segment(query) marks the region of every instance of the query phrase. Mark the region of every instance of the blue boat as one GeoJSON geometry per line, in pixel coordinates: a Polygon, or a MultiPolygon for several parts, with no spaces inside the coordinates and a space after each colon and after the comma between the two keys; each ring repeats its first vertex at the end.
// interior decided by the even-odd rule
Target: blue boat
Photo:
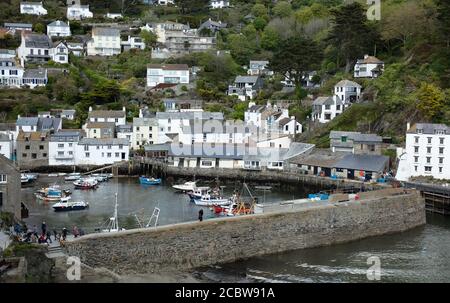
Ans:
{"type": "Polygon", "coordinates": [[[142,176],[140,177],[139,178],[140,184],[147,185],[157,185],[161,184],[161,178],[156,178],[158,179],[153,178],[149,178],[142,176]]]}
{"type": "Polygon", "coordinates": [[[308,199],[315,200],[328,200],[329,196],[328,194],[324,193],[318,193],[314,194],[308,194],[308,199]]]}

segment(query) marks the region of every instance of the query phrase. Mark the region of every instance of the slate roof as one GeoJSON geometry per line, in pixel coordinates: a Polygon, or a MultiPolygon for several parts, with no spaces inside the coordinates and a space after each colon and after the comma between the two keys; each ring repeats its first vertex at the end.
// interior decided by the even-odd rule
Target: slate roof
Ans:
{"type": "Polygon", "coordinates": [[[120,30],[116,28],[102,27],[96,27],[92,29],[92,35],[101,36],[113,36],[115,37],[120,36],[120,30]]]}
{"type": "Polygon", "coordinates": [[[47,77],[47,70],[42,68],[37,68],[39,69],[26,69],[24,72],[23,78],[32,79],[46,79],[47,77]]]}
{"type": "Polygon", "coordinates": [[[362,59],[358,59],[357,62],[359,64],[381,64],[385,63],[374,56],[367,56],[366,58],[362,59]]]}
{"type": "Polygon", "coordinates": [[[37,129],[40,130],[46,130],[57,129],[61,123],[61,119],[59,118],[39,118],[38,123],[37,129]]]}
{"type": "Polygon", "coordinates": [[[204,119],[202,120],[210,119],[223,120],[224,118],[223,113],[219,112],[157,112],[156,115],[156,119],[186,119],[190,120],[197,119],[204,119]]]}
{"type": "Polygon", "coordinates": [[[54,21],[47,25],[47,27],[69,27],[69,25],[63,21],[57,20],[55,21],[54,21]]]}
{"type": "Polygon", "coordinates": [[[88,113],[88,117],[91,118],[125,118],[126,114],[125,111],[121,110],[93,110],[88,113]]]}
{"type": "Polygon", "coordinates": [[[99,128],[103,129],[107,128],[111,128],[115,129],[115,123],[113,122],[88,122],[86,126],[86,128],[99,128]]]}
{"type": "Polygon", "coordinates": [[[172,70],[189,70],[189,68],[187,64],[149,64],[148,63],[147,68],[155,69],[172,70]]]}
{"type": "Polygon", "coordinates": [[[326,97],[318,97],[314,100],[313,105],[333,105],[334,103],[333,97],[329,96],[324,96],[326,97]]]}
{"type": "Polygon", "coordinates": [[[79,131],[59,131],[55,133],[50,137],[50,141],[57,142],[72,142],[77,141],[80,137],[81,139],[81,132],[79,131]]]}
{"type": "Polygon", "coordinates": [[[341,139],[342,136],[346,136],[351,140],[355,142],[366,142],[381,143],[382,141],[382,137],[375,134],[363,134],[359,132],[355,132],[337,131],[331,131],[329,137],[331,139],[341,139]]]}
{"type": "Polygon", "coordinates": [[[385,156],[377,155],[353,154],[347,154],[340,160],[335,164],[335,168],[350,169],[361,170],[375,172],[382,172],[387,164],[389,163],[389,157],[385,156]]]}
{"type": "Polygon", "coordinates": [[[335,84],[335,88],[336,86],[341,87],[357,87],[361,88],[362,86],[357,83],[356,82],[345,79],[343,80],[342,80],[335,84]]]}
{"type": "Polygon", "coordinates": [[[81,145],[129,145],[129,141],[127,139],[119,138],[84,138],[80,140],[78,144],[81,145]]]}
{"type": "Polygon", "coordinates": [[[27,33],[23,35],[23,39],[25,39],[25,46],[28,48],[52,48],[53,44],[51,40],[48,36],[44,34],[31,33],[27,33]]]}
{"type": "Polygon", "coordinates": [[[421,123],[420,123],[417,123],[412,126],[408,131],[407,129],[407,133],[417,133],[418,129],[422,130],[423,135],[424,134],[434,134],[438,131],[444,131],[445,134],[450,134],[450,127],[444,124],[421,123]]]}
{"type": "Polygon", "coordinates": [[[133,127],[136,126],[158,126],[157,119],[155,118],[150,118],[142,117],[144,118],[139,118],[135,117],[137,118],[133,118],[133,127]]]}
{"type": "Polygon", "coordinates": [[[329,168],[333,168],[337,162],[339,162],[345,155],[349,154],[345,152],[333,152],[329,149],[316,149],[310,153],[297,156],[293,158],[288,162],[300,165],[317,166],[329,168]]]}
{"type": "Polygon", "coordinates": [[[236,76],[235,81],[233,82],[238,83],[256,83],[259,77],[257,76],[236,76]]]}
{"type": "Polygon", "coordinates": [[[10,28],[29,28],[31,31],[32,27],[32,24],[26,23],[6,23],[5,21],[4,25],[5,27],[10,28]]]}
{"type": "Polygon", "coordinates": [[[39,118],[37,117],[21,117],[17,119],[16,124],[18,126],[37,126],[39,118]]]}

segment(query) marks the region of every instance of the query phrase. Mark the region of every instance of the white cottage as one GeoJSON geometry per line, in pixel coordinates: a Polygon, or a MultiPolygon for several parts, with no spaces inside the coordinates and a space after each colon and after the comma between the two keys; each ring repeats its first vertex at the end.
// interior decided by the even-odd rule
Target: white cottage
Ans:
{"type": "Polygon", "coordinates": [[[22,81],[24,72],[24,70],[16,60],[12,58],[5,58],[0,60],[0,87],[19,87],[22,85],[22,81]]]}
{"type": "Polygon", "coordinates": [[[51,37],[66,37],[71,36],[70,24],[59,20],[57,20],[47,25],[47,35],[51,37]]]}
{"type": "Polygon", "coordinates": [[[358,102],[360,101],[361,93],[362,86],[357,83],[353,81],[347,80],[340,80],[334,87],[334,92],[335,96],[338,96],[344,105],[347,106],[353,103],[358,102]]]}
{"type": "Polygon", "coordinates": [[[370,56],[366,54],[363,59],[358,59],[355,65],[354,70],[354,77],[357,78],[376,78],[381,75],[384,70],[384,62],[373,56],[370,56]]]}
{"type": "Polygon", "coordinates": [[[95,27],[92,31],[92,35],[91,39],[87,43],[87,55],[92,56],[98,55],[101,56],[110,56],[117,55],[121,53],[121,47],[120,30],[115,28],[103,27],[95,27]]]}
{"type": "Polygon", "coordinates": [[[21,2],[20,5],[20,13],[23,14],[37,15],[39,16],[43,15],[47,15],[47,11],[43,6],[42,2],[21,2]]]}
{"type": "Polygon", "coordinates": [[[93,17],[93,13],[89,10],[89,5],[83,5],[75,4],[67,7],[67,19],[70,20],[81,20],[93,17]]]}
{"type": "Polygon", "coordinates": [[[78,143],[76,147],[75,158],[75,165],[92,165],[94,166],[107,165],[129,160],[129,141],[125,139],[111,138],[105,138],[101,139],[95,138],[83,138],[78,143]]]}
{"type": "Polygon", "coordinates": [[[147,87],[154,87],[160,84],[189,84],[189,69],[188,65],[184,64],[148,64],[147,67],[147,87]]]}
{"type": "Polygon", "coordinates": [[[313,103],[313,108],[312,117],[313,121],[317,121],[321,123],[326,123],[330,121],[340,114],[345,110],[344,105],[338,96],[334,95],[336,96],[320,97],[316,98],[313,103]]]}

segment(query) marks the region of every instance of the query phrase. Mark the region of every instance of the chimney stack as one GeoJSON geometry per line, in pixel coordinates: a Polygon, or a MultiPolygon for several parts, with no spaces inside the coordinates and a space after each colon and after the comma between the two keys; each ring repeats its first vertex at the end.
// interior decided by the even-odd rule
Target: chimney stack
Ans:
{"type": "Polygon", "coordinates": [[[92,106],[89,107],[89,112],[92,112],[92,106]]]}
{"type": "Polygon", "coordinates": [[[407,122],[406,132],[407,131],[410,129],[410,122],[407,122]]]}

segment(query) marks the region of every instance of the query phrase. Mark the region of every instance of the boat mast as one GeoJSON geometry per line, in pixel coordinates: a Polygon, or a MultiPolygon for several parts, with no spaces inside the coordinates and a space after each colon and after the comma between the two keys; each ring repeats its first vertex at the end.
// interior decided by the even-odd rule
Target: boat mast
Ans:
{"type": "Polygon", "coordinates": [[[118,201],[118,195],[119,194],[115,193],[115,203],[114,220],[114,226],[115,224],[114,229],[117,229],[115,230],[119,231],[118,216],[117,212],[118,204],[117,199],[118,201]]]}

